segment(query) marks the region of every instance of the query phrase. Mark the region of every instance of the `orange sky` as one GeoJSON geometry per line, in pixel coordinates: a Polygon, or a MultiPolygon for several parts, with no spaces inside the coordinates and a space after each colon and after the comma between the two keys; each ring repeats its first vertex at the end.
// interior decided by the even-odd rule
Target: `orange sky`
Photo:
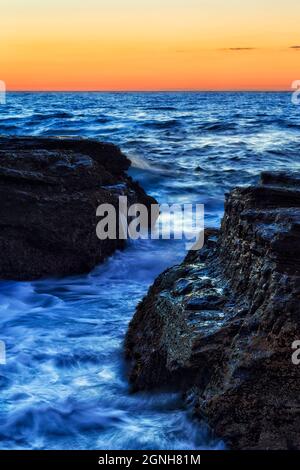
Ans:
{"type": "Polygon", "coordinates": [[[131,0],[2,0],[0,14],[0,80],[4,80],[9,90],[155,90],[198,89],[202,90],[225,89],[290,89],[292,81],[300,78],[300,0],[244,0],[131,0]]]}

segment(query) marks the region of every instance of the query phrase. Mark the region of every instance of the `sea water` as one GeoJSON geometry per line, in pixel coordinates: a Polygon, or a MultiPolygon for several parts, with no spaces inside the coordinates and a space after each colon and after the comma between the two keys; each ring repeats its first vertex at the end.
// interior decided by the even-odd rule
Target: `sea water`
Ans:
{"type": "MultiPolygon", "coordinates": [[[[0,286],[0,339],[6,345],[6,365],[0,364],[0,449],[186,449],[223,448],[222,442],[212,437],[205,425],[196,421],[189,407],[185,406],[178,393],[167,392],[131,393],[126,376],[126,365],[123,359],[123,342],[127,327],[137,305],[157,275],[169,266],[180,262],[186,253],[184,240],[139,240],[129,243],[125,251],[117,253],[88,275],[28,282],[1,281],[0,286]]],[[[132,161],[131,175],[161,203],[204,203],[206,226],[218,226],[223,212],[224,194],[237,185],[256,183],[261,170],[300,169],[300,108],[292,104],[290,93],[94,93],[8,93],[5,105],[0,106],[0,135],[83,136],[116,143],[132,161]]]]}

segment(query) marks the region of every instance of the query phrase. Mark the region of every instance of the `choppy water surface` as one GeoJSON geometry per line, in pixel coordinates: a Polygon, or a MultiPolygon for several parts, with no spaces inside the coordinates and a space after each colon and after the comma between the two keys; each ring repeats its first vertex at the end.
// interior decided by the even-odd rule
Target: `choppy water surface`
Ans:
{"type": "MultiPolygon", "coordinates": [[[[168,266],[180,261],[185,253],[184,243],[177,241],[154,241],[144,240],[129,244],[124,252],[115,255],[89,275],[60,279],[51,279],[30,283],[0,282],[0,339],[5,341],[7,348],[7,365],[0,365],[0,448],[198,449],[222,447],[222,443],[212,440],[203,427],[193,421],[190,411],[183,406],[178,395],[169,393],[130,394],[126,378],[126,370],[122,357],[122,343],[127,326],[137,304],[157,274],[168,266]]],[[[178,203],[205,203],[206,225],[218,225],[222,214],[224,193],[237,184],[255,182],[260,171],[270,169],[300,168],[300,107],[291,105],[289,93],[126,93],[13,93],[8,95],[7,106],[0,106],[0,133],[14,135],[79,135],[114,142],[133,160],[131,174],[141,182],[145,189],[161,202],[178,203]]]]}

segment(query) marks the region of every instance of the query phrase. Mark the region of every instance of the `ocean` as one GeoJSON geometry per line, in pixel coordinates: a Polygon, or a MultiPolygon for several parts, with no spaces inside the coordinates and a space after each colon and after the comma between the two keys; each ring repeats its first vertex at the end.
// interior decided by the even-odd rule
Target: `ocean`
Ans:
{"type": "MultiPolygon", "coordinates": [[[[183,403],[179,394],[170,392],[131,393],[127,380],[122,346],[127,327],[137,305],[157,275],[169,266],[181,261],[185,254],[185,242],[178,240],[131,240],[126,250],[115,254],[90,274],[58,279],[48,279],[31,282],[0,282],[0,339],[6,343],[7,365],[0,365],[0,442],[3,449],[223,449],[223,443],[211,435],[205,424],[194,420],[189,406],[183,403]]],[[[6,105],[0,105],[0,135],[81,136],[116,143],[132,161],[131,175],[141,183],[145,190],[161,203],[202,203],[205,207],[205,226],[218,226],[223,213],[224,194],[235,186],[255,183],[263,170],[300,169],[300,107],[292,104],[290,93],[252,92],[116,93],[80,92],[76,93],[8,93],[6,105]]]]}

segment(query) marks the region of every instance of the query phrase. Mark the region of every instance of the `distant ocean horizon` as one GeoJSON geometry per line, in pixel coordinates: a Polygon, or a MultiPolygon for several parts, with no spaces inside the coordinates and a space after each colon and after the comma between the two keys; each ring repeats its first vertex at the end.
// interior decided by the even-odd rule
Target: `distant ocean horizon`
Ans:
{"type": "Polygon", "coordinates": [[[174,89],[140,90],[134,90],[110,89],[112,90],[90,89],[85,90],[83,89],[76,89],[72,90],[66,89],[27,89],[7,89],[7,93],[145,93],[143,94],[152,93],[291,93],[292,91],[290,87],[284,89],[206,89],[174,89]]]}

